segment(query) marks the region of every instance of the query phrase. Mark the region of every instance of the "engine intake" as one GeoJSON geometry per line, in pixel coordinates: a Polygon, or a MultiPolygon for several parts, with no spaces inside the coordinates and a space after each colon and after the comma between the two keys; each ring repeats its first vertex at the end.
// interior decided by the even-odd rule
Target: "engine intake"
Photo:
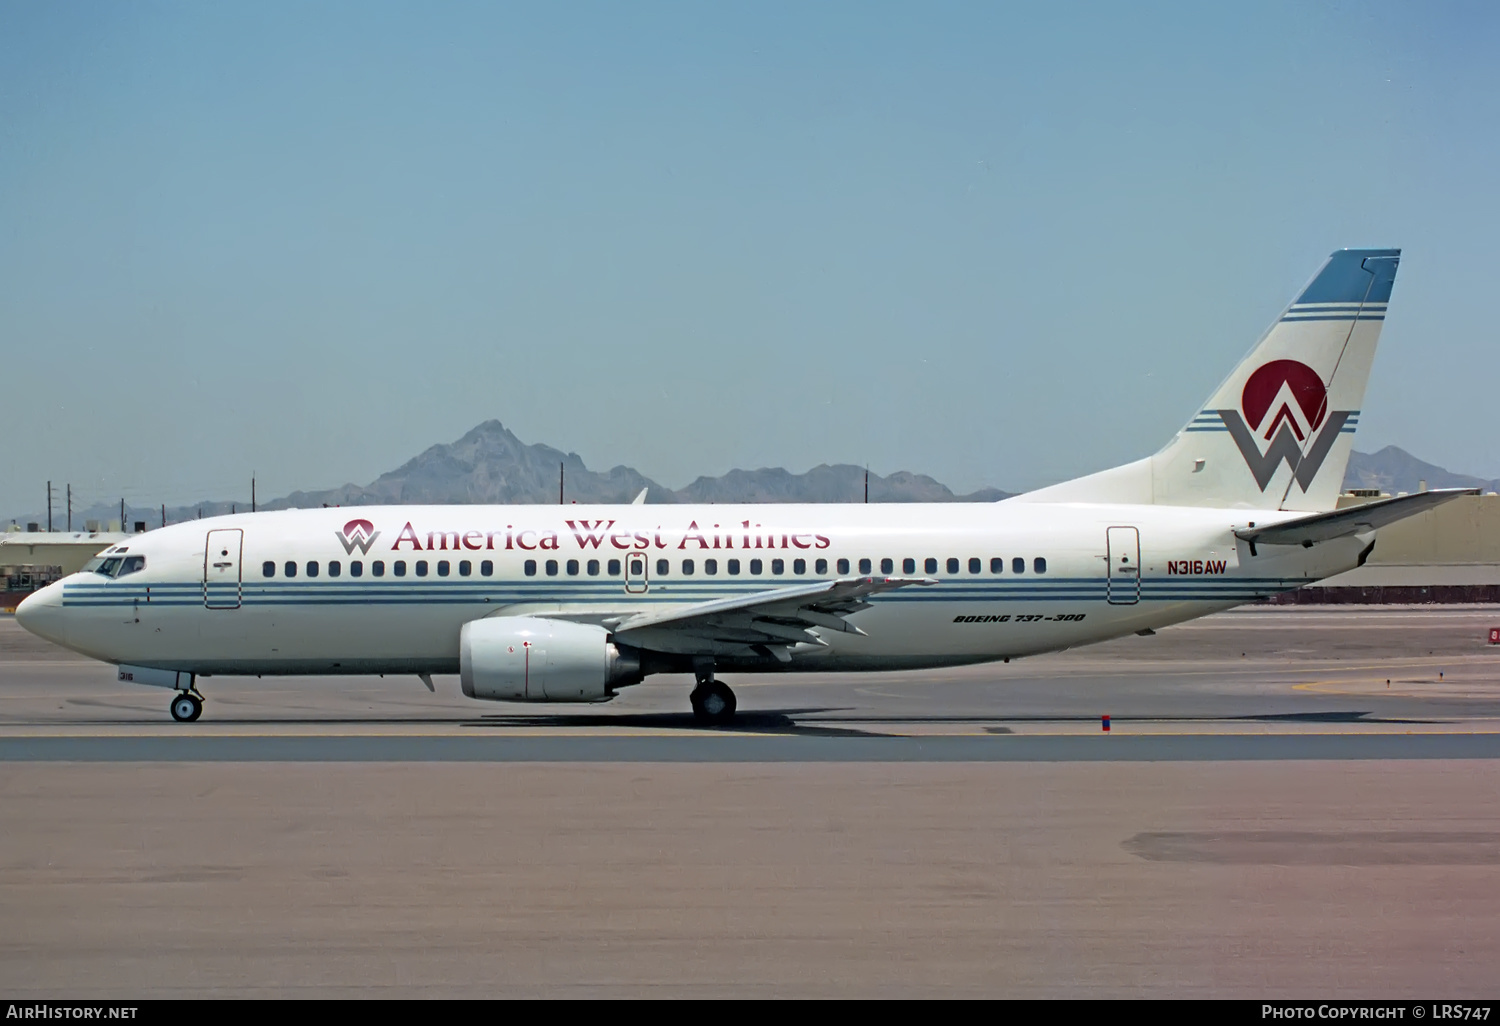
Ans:
{"type": "Polygon", "coordinates": [[[614,697],[614,687],[636,683],[641,679],[639,659],[608,641],[609,634],[603,627],[535,617],[490,617],[463,625],[460,638],[460,669],[463,694],[475,699],[542,702],[598,702],[614,697]]]}

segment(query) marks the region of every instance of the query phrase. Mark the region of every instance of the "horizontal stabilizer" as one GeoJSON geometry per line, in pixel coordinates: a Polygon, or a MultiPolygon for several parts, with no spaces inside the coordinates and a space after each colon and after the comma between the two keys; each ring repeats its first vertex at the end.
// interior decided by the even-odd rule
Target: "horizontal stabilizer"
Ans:
{"type": "Polygon", "coordinates": [[[1378,500],[1358,506],[1324,513],[1319,513],[1274,525],[1236,530],[1236,536],[1252,543],[1287,545],[1309,545],[1367,530],[1379,528],[1428,510],[1460,496],[1480,494],[1480,488],[1454,488],[1428,491],[1378,500]]]}

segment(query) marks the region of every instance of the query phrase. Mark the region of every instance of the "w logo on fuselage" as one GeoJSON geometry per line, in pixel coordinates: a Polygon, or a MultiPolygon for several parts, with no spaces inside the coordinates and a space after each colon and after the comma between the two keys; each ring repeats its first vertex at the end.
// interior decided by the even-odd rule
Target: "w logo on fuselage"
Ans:
{"type": "Polygon", "coordinates": [[[346,554],[352,555],[356,549],[362,554],[367,554],[379,534],[369,520],[357,519],[346,523],[341,531],[336,531],[335,536],[343,546],[346,554]]]}
{"type": "Polygon", "coordinates": [[[1287,463],[1303,492],[1309,488],[1353,411],[1328,411],[1327,389],[1316,371],[1299,361],[1282,359],[1269,362],[1251,374],[1242,392],[1242,411],[1230,409],[1217,411],[1262,491],[1266,489],[1282,463],[1287,463]],[[1258,433],[1271,444],[1262,452],[1258,433]]]}

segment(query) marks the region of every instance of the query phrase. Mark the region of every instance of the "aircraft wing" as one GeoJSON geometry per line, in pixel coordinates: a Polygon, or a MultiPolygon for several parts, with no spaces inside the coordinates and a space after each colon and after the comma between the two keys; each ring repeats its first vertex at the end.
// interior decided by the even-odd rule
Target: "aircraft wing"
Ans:
{"type": "Polygon", "coordinates": [[[1296,519],[1262,527],[1236,529],[1236,536],[1247,541],[1264,544],[1309,545],[1366,530],[1382,527],[1435,507],[1460,496],[1480,494],[1481,488],[1452,488],[1434,490],[1383,499],[1345,509],[1312,514],[1296,519]]]}
{"type": "Polygon", "coordinates": [[[865,633],[844,618],[869,607],[868,596],[904,587],[937,584],[933,579],[865,577],[821,582],[766,591],[680,607],[638,613],[607,623],[617,640],[661,651],[692,652],[749,648],[764,651],[780,660],[790,659],[788,648],[798,645],[826,646],[825,642],[810,630],[815,627],[861,635],[865,633]]]}

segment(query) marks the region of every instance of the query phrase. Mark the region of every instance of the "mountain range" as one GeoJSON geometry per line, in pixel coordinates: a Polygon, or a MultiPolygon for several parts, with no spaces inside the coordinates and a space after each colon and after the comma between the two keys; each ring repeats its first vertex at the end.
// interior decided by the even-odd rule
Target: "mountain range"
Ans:
{"type": "MultiPolygon", "coordinates": [[[[480,424],[454,443],[434,446],[366,486],[350,484],[324,491],[295,493],[264,505],[266,509],[392,503],[511,503],[544,504],[562,500],[569,503],[629,503],[645,489],[647,503],[710,502],[861,502],[864,498],[864,468],[847,465],[821,465],[800,475],[778,468],[753,471],[732,470],[721,477],[700,477],[681,490],[672,490],[628,467],[618,466],[603,472],[589,470],[577,453],[566,453],[542,444],[525,444],[496,419],[480,424]]],[[[888,476],[869,475],[871,502],[996,501],[1010,494],[992,488],[961,497],[926,475],[899,472],[888,476]]]]}
{"type": "Polygon", "coordinates": [[[1500,479],[1487,479],[1451,472],[1441,467],[1425,462],[1395,446],[1388,446],[1373,454],[1352,452],[1344,483],[1344,489],[1375,489],[1385,493],[1414,492],[1427,488],[1480,487],[1486,492],[1500,491],[1500,479]]]}
{"type": "MultiPolygon", "coordinates": [[[[453,443],[435,445],[367,485],[350,484],[319,491],[300,491],[258,505],[264,510],[384,504],[554,504],[561,498],[566,503],[630,503],[645,489],[647,503],[864,502],[867,471],[851,464],[820,465],[798,475],[781,468],[733,470],[719,477],[700,477],[682,489],[672,490],[623,465],[602,472],[590,470],[576,453],[566,453],[546,445],[524,443],[496,419],[477,426],[453,443]]],[[[1343,487],[1414,492],[1423,487],[1480,487],[1493,492],[1500,482],[1452,473],[1391,445],[1374,454],[1352,453],[1343,487]]],[[[991,502],[1013,495],[992,487],[960,496],[929,476],[902,471],[888,475],[868,474],[869,502],[991,502]]],[[[166,509],[169,523],[248,508],[248,501],[211,501],[166,509]]],[[[119,519],[120,506],[104,504],[73,512],[75,528],[90,520],[107,522],[119,519]]],[[[162,510],[127,506],[125,520],[159,526],[162,510]]],[[[30,513],[14,518],[18,523],[45,522],[45,514],[30,513]]],[[[63,526],[55,511],[53,525],[63,526]]]]}

